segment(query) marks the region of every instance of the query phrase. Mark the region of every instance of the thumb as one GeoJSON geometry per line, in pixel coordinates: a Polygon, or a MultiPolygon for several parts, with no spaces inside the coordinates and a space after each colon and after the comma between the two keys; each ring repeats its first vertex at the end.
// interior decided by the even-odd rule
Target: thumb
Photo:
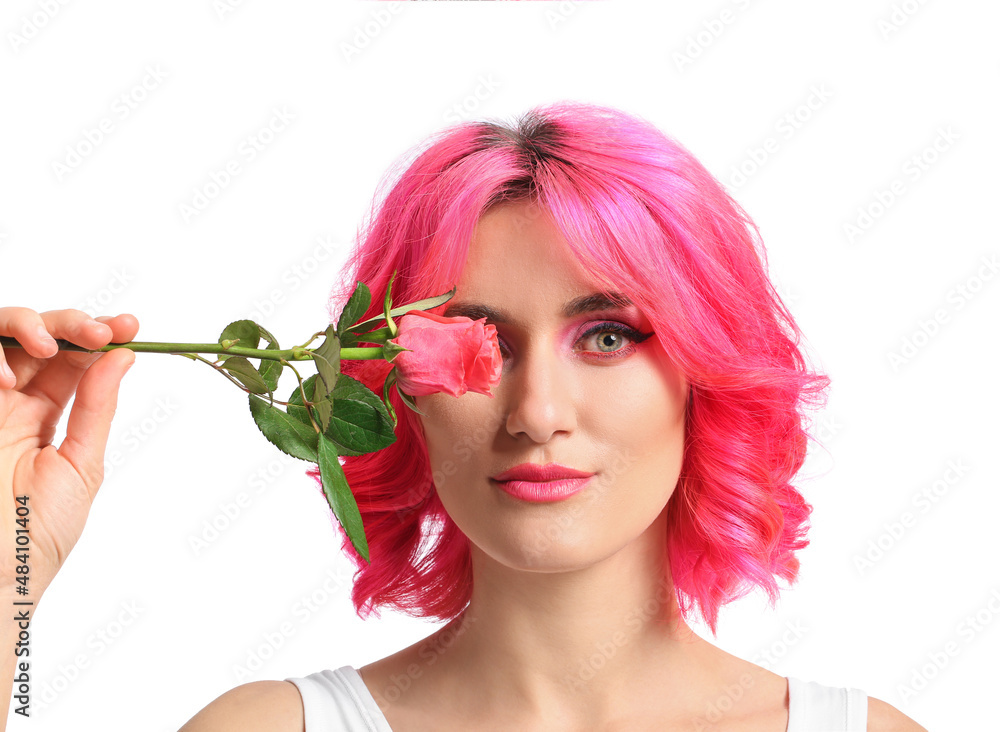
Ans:
{"type": "Polygon", "coordinates": [[[127,349],[116,349],[99,357],[88,369],[80,380],[68,421],[66,437],[58,450],[59,454],[73,466],[86,484],[92,501],[103,479],[104,469],[104,456],[112,419],[116,411],[120,384],[125,374],[135,361],[135,353],[127,349]]]}

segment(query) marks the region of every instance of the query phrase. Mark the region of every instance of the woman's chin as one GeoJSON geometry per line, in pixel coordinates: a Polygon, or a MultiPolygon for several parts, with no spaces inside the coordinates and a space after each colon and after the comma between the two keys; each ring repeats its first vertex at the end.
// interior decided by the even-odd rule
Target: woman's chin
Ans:
{"type": "Polygon", "coordinates": [[[497,563],[514,570],[548,573],[564,572],[582,569],[600,560],[594,540],[581,541],[571,534],[565,533],[557,537],[526,526],[525,529],[491,542],[487,549],[477,548],[497,563]]]}

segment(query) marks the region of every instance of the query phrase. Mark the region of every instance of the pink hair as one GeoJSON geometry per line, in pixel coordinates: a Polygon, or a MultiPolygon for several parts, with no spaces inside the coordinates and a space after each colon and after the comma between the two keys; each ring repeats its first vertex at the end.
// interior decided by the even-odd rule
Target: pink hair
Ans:
{"type": "MultiPolygon", "coordinates": [[[[686,618],[696,608],[715,635],[720,607],[760,586],[774,605],[779,593],[776,576],[794,583],[800,566],[794,552],[806,546],[810,506],[790,482],[805,459],[808,438],[804,407],[823,402],[829,378],[809,370],[798,346],[802,334],[766,274],[766,258],[756,226],[719,183],[686,149],[645,121],[617,110],[567,101],[532,109],[512,126],[485,121],[464,122],[441,131],[399,161],[381,182],[367,220],[328,306],[334,323],[357,280],[369,285],[374,301],[365,318],[380,315],[387,282],[394,269],[393,302],[406,303],[448,291],[459,278],[473,230],[482,214],[498,202],[533,199],[549,212],[583,265],[612,290],[626,292],[650,321],[663,347],[690,384],[683,463],[678,484],[667,505],[669,537],[665,549],[680,610],[686,618]]],[[[386,606],[413,616],[451,620],[463,610],[471,597],[472,575],[469,541],[446,513],[436,494],[419,421],[392,389],[390,398],[399,418],[396,443],[377,453],[343,458],[345,474],[357,498],[369,542],[371,563],[366,565],[343,536],[343,547],[358,565],[351,599],[362,619],[386,606]]],[[[341,368],[379,393],[390,366],[380,361],[344,361],[341,368]]]]}

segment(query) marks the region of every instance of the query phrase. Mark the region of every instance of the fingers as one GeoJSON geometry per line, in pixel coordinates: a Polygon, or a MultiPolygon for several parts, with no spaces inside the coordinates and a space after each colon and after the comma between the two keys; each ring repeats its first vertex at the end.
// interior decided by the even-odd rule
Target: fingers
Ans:
{"type": "MultiPolygon", "coordinates": [[[[93,320],[99,325],[90,325],[91,331],[96,333],[101,326],[108,326],[111,335],[105,340],[103,335],[94,345],[85,345],[89,348],[100,348],[111,343],[124,343],[134,340],[139,326],[138,322],[135,317],[129,314],[122,314],[115,316],[100,316],[93,320]]],[[[85,368],[95,361],[100,356],[96,354],[84,354],[76,352],[66,352],[64,355],[68,362],[81,368],[85,368]]]]}
{"type": "Polygon", "coordinates": [[[132,314],[120,314],[116,316],[98,316],[96,320],[111,327],[113,334],[109,342],[114,343],[124,343],[134,340],[137,334],[139,326],[138,320],[132,314]]]}
{"type": "MultiPolygon", "coordinates": [[[[67,310],[42,313],[49,331],[55,336],[91,349],[101,348],[113,340],[123,342],[132,340],[138,329],[138,321],[131,315],[126,314],[113,317],[103,316],[95,321],[82,311],[67,310]]],[[[61,410],[76,390],[82,374],[96,361],[111,354],[92,354],[76,352],[61,352],[58,358],[49,359],[47,363],[37,364],[35,372],[30,372],[33,379],[21,390],[25,395],[45,397],[61,410]],[[40,374],[36,372],[44,367],[40,374]]]]}
{"type": "MultiPolygon", "coordinates": [[[[39,314],[27,308],[19,307],[0,308],[0,334],[14,337],[29,355],[38,358],[48,358],[56,353],[57,347],[53,339],[48,333],[45,322],[39,314]]],[[[7,388],[14,386],[15,378],[10,366],[12,355],[16,360],[21,354],[16,353],[19,349],[10,349],[6,352],[0,347],[0,386],[7,388]]]]}
{"type": "Polygon", "coordinates": [[[80,378],[73,406],[70,412],[65,439],[58,450],[59,454],[73,465],[84,481],[92,501],[103,479],[104,469],[104,457],[112,419],[116,411],[121,380],[135,359],[135,354],[127,349],[118,349],[102,355],[80,378]]]}
{"type": "MultiPolygon", "coordinates": [[[[104,355],[65,351],[60,352],[49,338],[60,338],[90,349],[98,349],[112,342],[125,342],[133,340],[138,330],[138,320],[130,314],[92,318],[85,312],[71,309],[38,313],[27,308],[0,308],[0,333],[13,335],[25,348],[9,350],[0,354],[13,368],[25,395],[45,397],[61,410],[75,391],[83,371],[104,355]]],[[[0,387],[14,387],[14,379],[0,377],[0,387]]]]}
{"type": "MultiPolygon", "coordinates": [[[[30,309],[21,307],[0,308],[0,334],[13,336],[21,345],[23,349],[10,349],[0,355],[16,372],[32,358],[50,358],[58,354],[58,348],[54,338],[62,338],[87,348],[99,348],[107,344],[113,333],[110,326],[96,321],[80,310],[51,311],[40,314],[30,309]]],[[[41,365],[35,364],[26,378],[20,380],[26,384],[41,365]]],[[[12,385],[8,376],[4,385],[12,385]]]]}
{"type": "MultiPolygon", "coordinates": [[[[114,334],[113,329],[106,323],[100,322],[81,310],[69,310],[49,311],[41,314],[46,329],[55,338],[60,338],[89,349],[101,348],[109,343],[114,334]]],[[[76,352],[66,352],[59,355],[71,364],[84,368],[96,359],[95,355],[76,352]]]]}

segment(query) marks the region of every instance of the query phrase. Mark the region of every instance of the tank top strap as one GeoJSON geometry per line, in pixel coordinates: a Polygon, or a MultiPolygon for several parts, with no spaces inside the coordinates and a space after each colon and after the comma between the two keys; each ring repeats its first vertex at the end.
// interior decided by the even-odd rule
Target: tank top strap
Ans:
{"type": "Polygon", "coordinates": [[[789,689],[789,719],[787,732],[866,732],[867,724],[867,704],[868,696],[864,691],[854,688],[826,686],[812,681],[805,681],[791,677],[787,677],[789,689]]]}
{"type": "Polygon", "coordinates": [[[297,686],[303,701],[306,732],[392,732],[386,719],[368,690],[358,671],[353,666],[343,666],[335,670],[325,670],[302,677],[284,679],[297,686]]]}

